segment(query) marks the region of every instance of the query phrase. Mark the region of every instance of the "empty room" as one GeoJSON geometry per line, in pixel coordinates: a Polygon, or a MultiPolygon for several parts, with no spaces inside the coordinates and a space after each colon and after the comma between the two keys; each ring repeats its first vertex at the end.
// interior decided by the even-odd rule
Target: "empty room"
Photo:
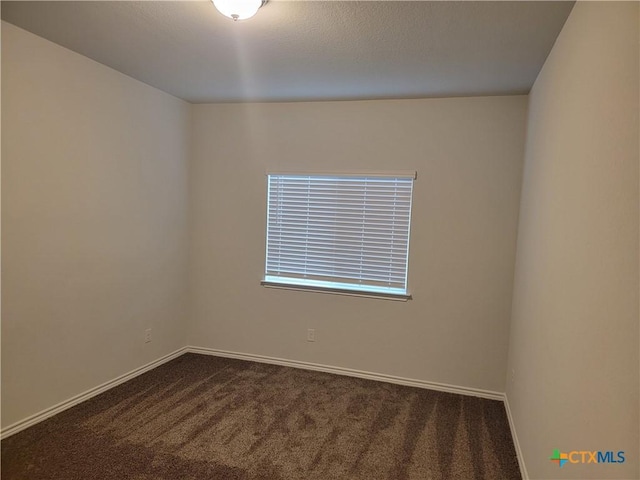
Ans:
{"type": "Polygon", "coordinates": [[[1,1],[1,474],[9,480],[307,480],[640,479],[640,120],[640,3],[633,1],[375,1],[188,0],[182,1],[1,1]]]}

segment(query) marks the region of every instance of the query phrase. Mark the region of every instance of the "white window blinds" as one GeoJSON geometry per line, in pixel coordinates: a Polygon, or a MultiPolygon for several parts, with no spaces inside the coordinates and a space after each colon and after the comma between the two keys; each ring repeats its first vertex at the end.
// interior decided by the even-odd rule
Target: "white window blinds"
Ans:
{"type": "Polygon", "coordinates": [[[370,176],[296,175],[270,174],[268,178],[267,228],[265,282],[298,286],[359,291],[395,295],[407,295],[407,276],[413,176],[396,176],[390,177],[370,176]]]}

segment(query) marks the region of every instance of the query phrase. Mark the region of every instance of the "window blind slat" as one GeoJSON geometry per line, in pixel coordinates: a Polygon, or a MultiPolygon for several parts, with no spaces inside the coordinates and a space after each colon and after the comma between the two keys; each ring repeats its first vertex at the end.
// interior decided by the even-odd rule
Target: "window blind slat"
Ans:
{"type": "Polygon", "coordinates": [[[267,269],[271,272],[277,272],[283,265],[288,265],[292,268],[294,267],[308,270],[312,273],[315,267],[319,268],[340,269],[352,271],[369,271],[383,274],[386,272],[390,275],[398,273],[401,274],[404,270],[404,266],[400,263],[389,265],[385,265],[381,263],[376,264],[372,263],[365,267],[359,266],[350,266],[345,262],[350,259],[343,259],[345,264],[341,265],[337,265],[334,263],[312,258],[301,262],[299,258],[294,257],[284,258],[276,262],[270,262],[267,269]]]}
{"type": "Polygon", "coordinates": [[[352,247],[337,249],[326,247],[320,247],[306,248],[300,245],[290,246],[283,253],[283,249],[278,247],[269,247],[268,254],[276,254],[281,257],[288,256],[300,257],[304,258],[311,254],[317,256],[324,258],[335,252],[341,252],[341,255],[350,257],[365,258],[369,258],[373,261],[378,258],[387,263],[391,261],[404,262],[404,255],[402,249],[396,248],[390,252],[384,252],[380,250],[366,249],[359,249],[352,247]]]}
{"type": "Polygon", "coordinates": [[[273,238],[283,243],[289,241],[298,241],[322,243],[326,245],[331,243],[342,244],[350,243],[354,241],[358,244],[362,243],[375,242],[387,244],[391,242],[398,243],[406,243],[408,238],[406,233],[398,233],[392,234],[370,230],[368,231],[363,230],[349,234],[349,232],[335,233],[331,232],[327,233],[323,233],[319,231],[306,231],[302,229],[295,230],[289,229],[274,233],[273,238]],[[368,241],[362,241],[364,236],[368,237],[368,241]],[[361,242],[356,241],[361,240],[361,242]]]}
{"type": "MultiPolygon", "coordinates": [[[[289,275],[296,273],[311,279],[318,279],[322,276],[326,277],[349,278],[361,282],[361,275],[368,275],[368,281],[377,281],[386,282],[388,286],[395,288],[399,287],[403,287],[404,281],[402,275],[389,275],[366,271],[351,271],[343,270],[319,269],[310,274],[307,269],[292,267],[290,271],[286,274],[289,275]]],[[[274,275],[274,273],[268,272],[267,275],[274,275]]]]}

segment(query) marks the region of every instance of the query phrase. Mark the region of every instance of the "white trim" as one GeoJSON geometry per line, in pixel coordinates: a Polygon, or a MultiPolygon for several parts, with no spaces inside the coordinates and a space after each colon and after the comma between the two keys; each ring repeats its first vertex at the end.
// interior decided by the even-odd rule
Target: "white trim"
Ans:
{"type": "Polygon", "coordinates": [[[408,178],[416,180],[417,178],[417,171],[412,170],[392,171],[352,171],[348,170],[344,171],[301,171],[279,170],[268,170],[264,175],[280,175],[303,176],[338,176],[353,177],[372,178],[376,177],[397,178],[408,178]]]}
{"type": "Polygon", "coordinates": [[[0,431],[0,439],[4,439],[27,428],[74,406],[127,381],[132,379],[173,359],[187,352],[187,347],[183,347],[171,353],[122,375],[68,399],[44,410],[12,424],[0,431]]]}
{"type": "Polygon", "coordinates": [[[511,411],[506,393],[502,395],[505,407],[513,441],[520,470],[523,480],[529,480],[529,476],[525,465],[524,458],[516,432],[515,423],[513,419],[511,411]]]}
{"type": "Polygon", "coordinates": [[[307,370],[317,371],[384,382],[439,391],[496,400],[504,400],[504,394],[499,392],[426,381],[364,371],[307,362],[284,359],[260,355],[235,352],[202,347],[188,346],[186,352],[252,361],[260,363],[272,364],[307,370]]]}
{"type": "Polygon", "coordinates": [[[370,292],[359,290],[345,288],[345,289],[306,285],[299,285],[291,283],[285,283],[263,280],[259,283],[264,287],[284,290],[301,291],[338,295],[366,298],[379,299],[405,302],[412,299],[411,294],[382,293],[383,292],[370,292]]]}

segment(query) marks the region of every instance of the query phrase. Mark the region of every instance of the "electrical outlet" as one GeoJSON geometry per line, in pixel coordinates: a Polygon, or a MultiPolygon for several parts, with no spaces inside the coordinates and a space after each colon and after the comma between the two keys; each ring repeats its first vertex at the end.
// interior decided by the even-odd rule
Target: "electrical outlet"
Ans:
{"type": "Polygon", "coordinates": [[[307,341],[310,342],[315,342],[315,329],[308,329],[307,336],[307,341]]]}
{"type": "Polygon", "coordinates": [[[152,331],[150,327],[149,329],[145,330],[145,335],[144,339],[145,343],[149,343],[152,341],[152,337],[151,333],[152,331]]]}

